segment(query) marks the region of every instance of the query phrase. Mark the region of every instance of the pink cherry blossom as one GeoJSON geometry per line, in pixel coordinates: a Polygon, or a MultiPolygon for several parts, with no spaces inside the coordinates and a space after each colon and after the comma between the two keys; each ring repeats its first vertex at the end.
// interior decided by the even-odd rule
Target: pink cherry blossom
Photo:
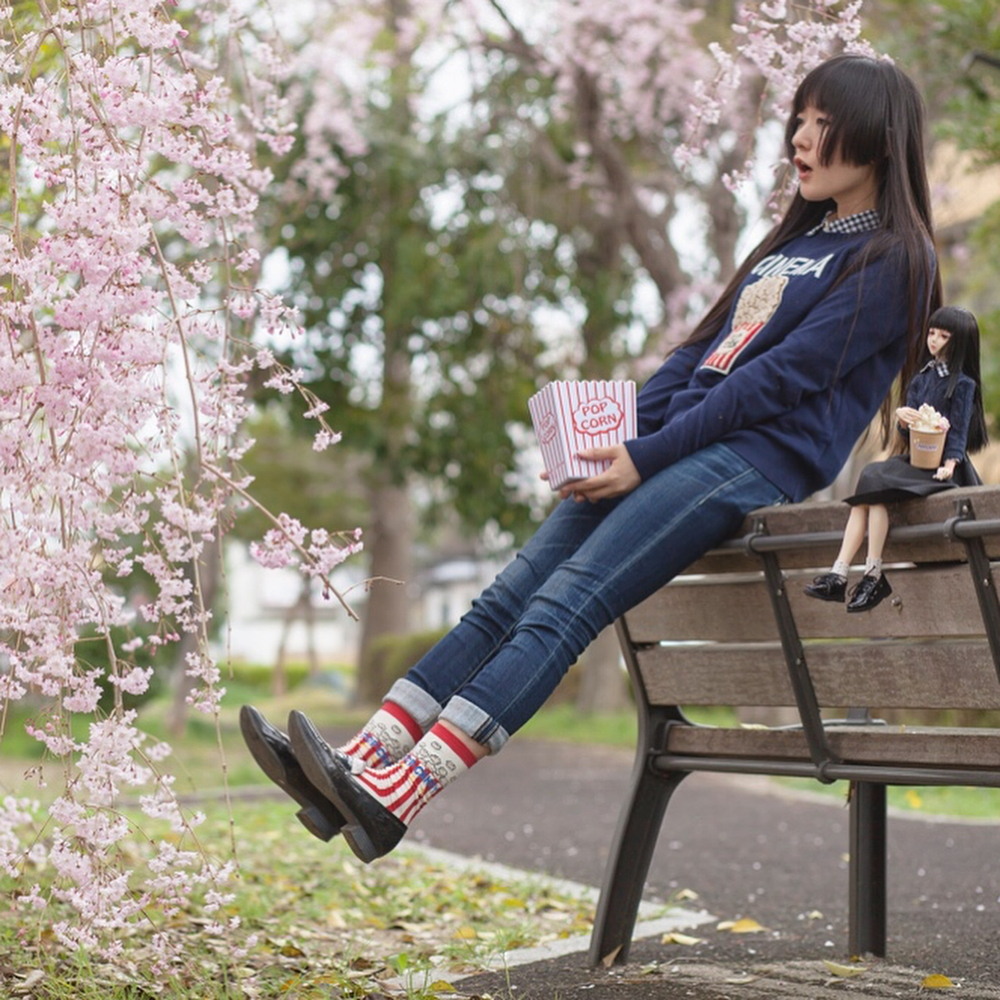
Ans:
{"type": "MultiPolygon", "coordinates": [[[[224,904],[231,867],[157,841],[142,871],[127,845],[132,832],[119,811],[125,792],[137,797],[150,820],[165,820],[177,834],[192,830],[200,818],[179,806],[169,773],[169,747],[148,742],[121,696],[143,694],[152,676],[147,653],[195,637],[183,667],[195,683],[190,700],[197,709],[216,714],[224,688],[206,642],[210,617],[193,567],[231,521],[230,508],[251,486],[236,465],[246,448],[247,378],[257,363],[296,392],[295,373],[282,373],[271,350],[253,345],[259,335],[274,347],[299,335],[295,311],[258,285],[257,209],[272,176],[253,159],[259,143],[286,149],[293,125],[274,84],[281,60],[226,0],[187,6],[206,26],[189,34],[176,7],[149,0],[88,0],[76,5],[38,5],[6,23],[17,35],[0,46],[0,129],[8,139],[10,222],[0,233],[0,512],[0,697],[42,704],[27,730],[49,753],[41,784],[62,768],[63,787],[46,811],[25,796],[0,803],[0,866],[15,877],[36,867],[51,873],[50,896],[26,884],[13,901],[27,915],[52,903],[61,908],[51,927],[60,941],[110,958],[138,941],[128,930],[148,922],[151,905],[166,914],[201,893],[207,913],[224,904]],[[150,578],[149,594],[130,603],[119,586],[140,566],[150,578]],[[248,43],[246,61],[215,44],[222,23],[235,32],[226,45],[248,43]],[[78,713],[93,718],[86,741],[75,738],[69,721],[78,713]],[[153,635],[112,638],[144,622],[154,625],[153,635]],[[88,663],[90,648],[100,648],[106,669],[88,663]],[[253,67],[243,80],[225,78],[225,71],[253,67]],[[113,701],[109,715],[97,713],[102,696],[113,701]]],[[[311,538],[303,528],[293,557],[321,581],[353,549],[332,533],[311,538]]],[[[305,394],[324,440],[334,440],[319,401],[305,394]]],[[[156,936],[164,963],[177,943],[165,932],[156,936]]],[[[276,531],[288,537],[289,523],[275,516],[276,531]]]]}

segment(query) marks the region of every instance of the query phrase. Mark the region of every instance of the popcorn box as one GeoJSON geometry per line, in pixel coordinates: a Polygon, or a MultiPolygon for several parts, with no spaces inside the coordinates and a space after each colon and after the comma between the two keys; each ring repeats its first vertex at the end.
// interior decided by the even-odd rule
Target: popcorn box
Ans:
{"type": "Polygon", "coordinates": [[[943,429],[931,430],[920,430],[916,428],[910,428],[910,461],[914,467],[924,469],[937,469],[941,463],[947,431],[943,429]]]}
{"type": "Polygon", "coordinates": [[[551,489],[557,490],[569,482],[590,477],[606,469],[610,462],[580,459],[577,453],[582,449],[617,444],[636,435],[636,389],[633,381],[590,380],[586,381],[555,381],[548,384],[527,401],[551,489]]]}

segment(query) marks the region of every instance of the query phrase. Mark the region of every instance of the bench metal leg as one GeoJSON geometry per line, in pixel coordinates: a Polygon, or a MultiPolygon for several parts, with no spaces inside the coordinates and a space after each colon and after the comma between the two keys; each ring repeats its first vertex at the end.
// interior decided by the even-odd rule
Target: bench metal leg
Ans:
{"type": "Polygon", "coordinates": [[[613,841],[595,917],[595,924],[591,938],[589,960],[591,965],[622,963],[626,961],[646,878],[669,799],[680,782],[689,772],[653,775],[644,759],[637,762],[630,799],[623,807],[613,841]]]}
{"type": "Polygon", "coordinates": [[[879,957],[886,956],[886,908],[887,904],[886,863],[887,840],[886,835],[886,785],[862,781],[853,783],[850,810],[849,950],[852,955],[872,954],[879,957]]]}

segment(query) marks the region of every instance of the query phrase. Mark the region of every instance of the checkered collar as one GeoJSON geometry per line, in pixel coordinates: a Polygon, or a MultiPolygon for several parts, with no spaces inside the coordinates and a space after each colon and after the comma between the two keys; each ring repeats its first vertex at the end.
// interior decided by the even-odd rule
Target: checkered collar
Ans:
{"type": "Polygon", "coordinates": [[[921,372],[930,370],[934,370],[940,378],[947,378],[950,374],[948,365],[946,361],[932,358],[922,367],[921,372]]]}
{"type": "Polygon", "coordinates": [[[813,235],[819,232],[839,234],[857,234],[871,231],[877,229],[880,223],[880,218],[876,210],[870,209],[842,218],[831,218],[833,212],[828,212],[822,221],[807,232],[807,235],[813,235]]]}

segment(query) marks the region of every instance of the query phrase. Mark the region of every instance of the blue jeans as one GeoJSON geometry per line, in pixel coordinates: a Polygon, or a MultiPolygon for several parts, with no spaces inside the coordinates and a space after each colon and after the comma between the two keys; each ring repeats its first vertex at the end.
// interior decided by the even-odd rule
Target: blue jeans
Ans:
{"type": "Polygon", "coordinates": [[[463,619],[393,686],[387,697],[405,709],[425,730],[439,716],[494,752],[540,708],[570,667],[598,633],[737,530],[748,511],[787,500],[780,490],[726,445],[715,444],[659,472],[624,497],[592,503],[563,500],[523,549],[474,603],[463,619]]]}

